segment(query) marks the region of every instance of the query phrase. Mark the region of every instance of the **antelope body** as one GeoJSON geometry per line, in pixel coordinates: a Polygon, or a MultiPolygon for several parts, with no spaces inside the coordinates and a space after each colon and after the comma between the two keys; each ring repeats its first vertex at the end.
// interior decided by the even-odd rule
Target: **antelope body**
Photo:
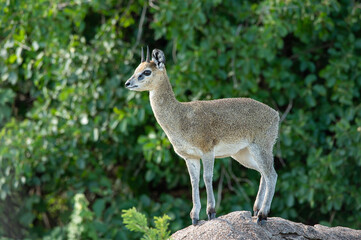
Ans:
{"type": "Polygon", "coordinates": [[[207,193],[207,212],[209,220],[215,218],[215,202],[212,185],[213,167],[215,158],[231,157],[246,167],[256,170],[262,175],[256,200],[253,208],[255,216],[259,216],[257,222],[265,221],[269,212],[274,193],[277,177],[273,164],[273,157],[272,150],[278,134],[279,116],[278,112],[264,104],[248,98],[232,98],[206,101],[180,102],[176,100],[166,72],[164,52],[155,48],[152,53],[152,61],[149,60],[149,49],[147,49],[147,58],[144,62],[143,51],[141,64],[137,68],[132,76],[125,84],[128,89],[139,91],[149,91],[151,107],[157,120],[169,139],[176,153],[185,160],[191,178],[193,207],[190,215],[195,226],[199,219],[199,212],[201,207],[199,193],[200,159],[203,164],[203,175],[207,193]]]}

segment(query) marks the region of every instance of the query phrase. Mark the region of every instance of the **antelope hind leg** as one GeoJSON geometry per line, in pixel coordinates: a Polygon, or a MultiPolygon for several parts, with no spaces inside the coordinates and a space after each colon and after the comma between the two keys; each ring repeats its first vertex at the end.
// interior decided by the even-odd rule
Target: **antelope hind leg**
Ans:
{"type": "Polygon", "coordinates": [[[257,222],[262,224],[266,220],[269,213],[272,201],[274,195],[277,178],[277,174],[274,168],[273,164],[273,157],[272,152],[262,149],[258,145],[254,145],[249,147],[250,152],[252,156],[257,163],[259,167],[259,171],[262,176],[260,186],[259,194],[263,193],[262,189],[263,185],[265,185],[265,189],[264,194],[263,201],[259,201],[261,200],[258,195],[256,201],[255,206],[257,203],[257,210],[260,205],[260,208],[257,214],[258,218],[257,222]],[[263,179],[265,184],[264,184],[262,184],[263,179]]]}
{"type": "MultiPolygon", "coordinates": [[[[250,151],[251,151],[248,146],[247,148],[242,149],[234,155],[231,157],[233,158],[242,165],[248,168],[261,172],[259,167],[258,162],[256,162],[250,151]]],[[[255,202],[253,207],[254,215],[255,216],[257,216],[259,211],[261,208],[263,201],[266,189],[266,185],[261,173],[261,176],[259,188],[255,202]]]]}

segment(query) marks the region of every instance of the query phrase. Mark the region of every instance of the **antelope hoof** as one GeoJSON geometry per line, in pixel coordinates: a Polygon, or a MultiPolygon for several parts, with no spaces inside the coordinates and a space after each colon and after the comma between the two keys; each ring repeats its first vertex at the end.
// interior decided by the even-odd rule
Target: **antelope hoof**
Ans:
{"type": "Polygon", "coordinates": [[[194,218],[192,218],[192,225],[195,226],[198,224],[198,219],[194,218]]]}
{"type": "Polygon", "coordinates": [[[212,213],[208,213],[208,220],[211,220],[216,218],[216,213],[214,212],[212,213]]]}
{"type": "Polygon", "coordinates": [[[257,224],[261,226],[265,225],[267,221],[267,216],[263,216],[263,214],[259,214],[257,220],[257,224]]]}

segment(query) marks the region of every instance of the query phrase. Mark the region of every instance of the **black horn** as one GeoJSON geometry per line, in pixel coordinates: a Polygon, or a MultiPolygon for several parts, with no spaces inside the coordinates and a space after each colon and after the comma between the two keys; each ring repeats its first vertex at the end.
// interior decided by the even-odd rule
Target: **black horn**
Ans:
{"type": "Polygon", "coordinates": [[[147,45],[147,53],[146,58],[146,62],[150,62],[149,57],[149,48],[147,45]]]}
{"type": "Polygon", "coordinates": [[[141,62],[144,62],[144,58],[143,47],[141,47],[141,62]]]}

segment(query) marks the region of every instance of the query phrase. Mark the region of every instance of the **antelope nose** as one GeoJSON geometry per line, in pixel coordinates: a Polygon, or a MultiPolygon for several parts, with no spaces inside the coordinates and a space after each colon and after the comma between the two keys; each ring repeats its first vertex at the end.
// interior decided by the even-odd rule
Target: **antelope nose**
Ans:
{"type": "Polygon", "coordinates": [[[130,81],[128,81],[125,83],[125,87],[128,87],[130,85],[130,81]]]}

